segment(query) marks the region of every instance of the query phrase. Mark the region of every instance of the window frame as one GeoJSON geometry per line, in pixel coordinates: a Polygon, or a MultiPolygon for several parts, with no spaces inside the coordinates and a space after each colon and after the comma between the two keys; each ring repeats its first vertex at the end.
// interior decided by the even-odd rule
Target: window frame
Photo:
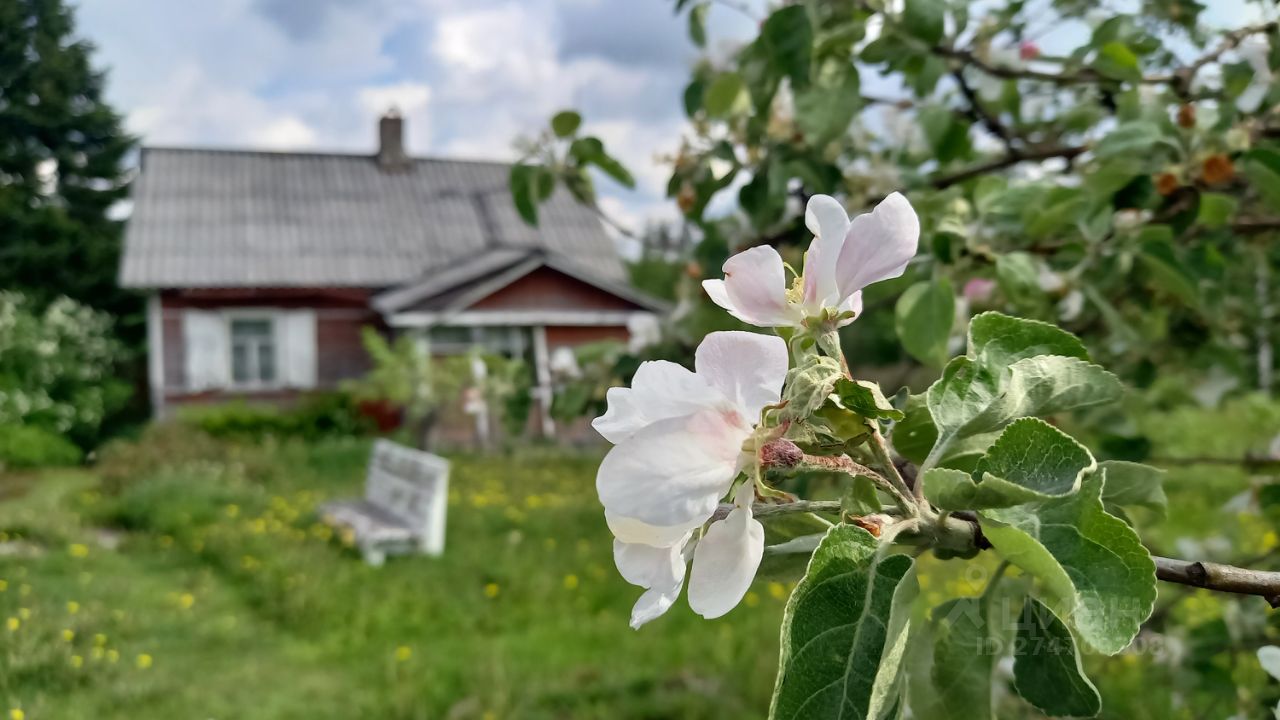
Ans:
{"type": "Polygon", "coordinates": [[[281,370],[282,335],[279,311],[271,309],[236,309],[222,312],[226,328],[227,346],[226,362],[228,389],[236,391],[270,391],[282,389],[285,385],[281,370]],[[235,374],[234,358],[236,343],[234,332],[234,326],[237,321],[265,321],[271,330],[269,336],[273,363],[271,381],[262,381],[259,363],[259,343],[252,344],[255,354],[251,361],[252,368],[257,371],[257,378],[247,382],[237,381],[235,374]]]}

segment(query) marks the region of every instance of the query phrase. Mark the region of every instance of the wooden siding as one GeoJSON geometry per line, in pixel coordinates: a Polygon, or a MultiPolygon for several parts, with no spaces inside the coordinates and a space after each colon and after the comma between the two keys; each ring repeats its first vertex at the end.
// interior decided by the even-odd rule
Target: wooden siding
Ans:
{"type": "Polygon", "coordinates": [[[641,307],[613,294],[548,267],[540,267],[468,307],[469,310],[597,310],[644,311],[641,307]]]}

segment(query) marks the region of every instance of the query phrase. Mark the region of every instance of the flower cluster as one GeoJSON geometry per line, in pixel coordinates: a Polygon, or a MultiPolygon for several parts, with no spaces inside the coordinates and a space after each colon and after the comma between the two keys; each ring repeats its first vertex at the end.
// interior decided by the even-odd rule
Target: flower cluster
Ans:
{"type": "MultiPolygon", "coordinates": [[[[646,590],[632,609],[631,625],[636,628],[669,610],[688,577],[690,607],[705,618],[720,617],[735,607],[746,594],[764,553],[764,527],[753,516],[752,505],[761,483],[759,449],[777,431],[762,421],[766,408],[779,405],[790,362],[787,344],[779,337],[739,331],[711,332],[696,349],[694,371],[667,361],[645,362],[636,371],[631,387],[608,390],[608,409],[592,426],[614,446],[598,468],[597,490],[613,535],[616,566],[625,580],[646,590]],[[720,501],[731,497],[732,505],[722,510],[720,501]]],[[[919,222],[907,199],[895,192],[869,213],[850,219],[840,203],[828,196],[814,196],[807,206],[806,225],[816,236],[805,258],[803,274],[787,284],[785,263],[774,249],[761,245],[737,254],[724,264],[725,280],[707,280],[703,285],[712,300],[744,322],[765,327],[787,327],[825,333],[853,321],[861,312],[861,290],[876,282],[901,275],[918,247],[919,222]]]]}

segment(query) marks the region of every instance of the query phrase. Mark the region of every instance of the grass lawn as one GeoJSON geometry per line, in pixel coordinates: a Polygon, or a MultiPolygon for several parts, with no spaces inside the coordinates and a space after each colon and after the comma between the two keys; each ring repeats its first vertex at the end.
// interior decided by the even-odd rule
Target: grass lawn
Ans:
{"type": "Polygon", "coordinates": [[[611,541],[593,492],[595,457],[532,453],[513,457],[454,457],[446,556],[399,558],[378,569],[363,566],[356,553],[316,521],[313,508],[326,499],[360,493],[369,445],[355,440],[314,445],[286,444],[140,468],[120,493],[104,493],[95,471],[61,471],[0,481],[0,548],[0,713],[19,708],[27,718],[738,718],[764,715],[776,668],[777,628],[787,586],[761,579],[741,607],[718,621],[701,621],[683,603],[637,633],[626,626],[630,606],[641,591],[623,583],[612,566],[611,541]]]}

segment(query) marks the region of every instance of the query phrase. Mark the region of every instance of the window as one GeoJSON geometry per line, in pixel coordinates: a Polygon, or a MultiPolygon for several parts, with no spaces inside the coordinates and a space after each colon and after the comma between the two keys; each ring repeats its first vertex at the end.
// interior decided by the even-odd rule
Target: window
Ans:
{"type": "Polygon", "coordinates": [[[512,357],[523,357],[530,345],[528,334],[528,328],[508,326],[457,326],[437,325],[428,330],[428,344],[432,353],[441,355],[465,353],[477,347],[481,352],[512,357]]]}
{"type": "Polygon", "coordinates": [[[240,386],[269,386],[276,384],[276,341],[273,321],[268,318],[232,318],[230,322],[231,371],[232,384],[240,386]]]}

